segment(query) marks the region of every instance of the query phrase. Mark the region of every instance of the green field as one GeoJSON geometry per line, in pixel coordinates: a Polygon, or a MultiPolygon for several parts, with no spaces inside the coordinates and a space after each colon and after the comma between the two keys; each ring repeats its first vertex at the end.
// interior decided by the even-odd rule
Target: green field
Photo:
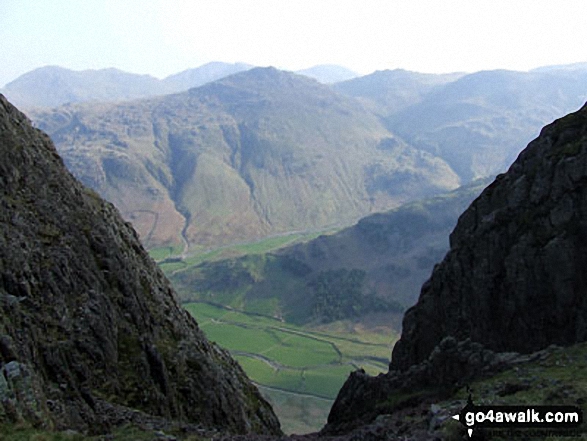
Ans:
{"type": "Polygon", "coordinates": [[[318,430],[324,425],[328,410],[349,373],[361,367],[373,375],[387,371],[392,345],[397,338],[391,331],[386,335],[356,327],[349,323],[333,323],[319,329],[292,325],[270,317],[247,313],[220,306],[200,302],[184,304],[185,308],[194,316],[210,340],[229,350],[253,381],[260,386],[264,394],[272,403],[286,433],[318,430]],[[300,420],[301,414],[308,417],[300,420]]]}

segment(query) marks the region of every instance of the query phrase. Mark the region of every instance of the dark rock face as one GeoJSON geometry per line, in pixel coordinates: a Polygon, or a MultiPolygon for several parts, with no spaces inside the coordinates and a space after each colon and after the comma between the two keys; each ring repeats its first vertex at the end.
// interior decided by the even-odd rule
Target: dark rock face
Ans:
{"type": "Polygon", "coordinates": [[[323,429],[323,433],[345,433],[373,420],[380,414],[396,414],[400,409],[416,407],[429,400],[432,402],[450,394],[453,389],[467,384],[473,379],[491,375],[509,368],[516,364],[540,357],[540,352],[527,357],[514,352],[496,353],[469,339],[460,342],[450,336],[444,338],[425,361],[412,366],[406,371],[393,370],[375,377],[369,376],[363,371],[356,371],[351,374],[343,386],[329,414],[327,426],[323,429]]]}
{"type": "Polygon", "coordinates": [[[450,238],[451,248],[443,262],[436,266],[429,281],[424,284],[418,303],[408,310],[404,318],[402,338],[394,347],[389,372],[373,378],[359,371],[352,374],[342,388],[331,410],[324,434],[343,433],[375,420],[378,415],[395,414],[404,407],[415,408],[430,399],[434,400],[477,378],[488,376],[519,363],[538,358],[555,345],[567,346],[587,340],[587,239],[587,105],[579,111],[556,121],[543,129],[539,137],[527,146],[507,173],[499,176],[464,212],[450,238]]]}
{"type": "Polygon", "coordinates": [[[451,248],[443,262],[435,268],[431,278],[423,287],[418,303],[406,313],[403,324],[403,334],[393,351],[391,368],[402,370],[425,360],[444,337],[451,336],[458,340],[470,339],[494,351],[514,351],[528,353],[552,344],[567,345],[587,339],[587,169],[587,106],[543,128],[539,137],[528,145],[506,174],[500,175],[473,203],[463,214],[450,238],[451,248]]]}
{"type": "Polygon", "coordinates": [[[165,418],[186,421],[234,433],[280,434],[279,424],[270,407],[227,352],[208,342],[193,319],[177,305],[173,289],[142,247],[134,230],[122,220],[115,208],[76,181],[65,168],[48,136],[32,127],[29,120],[0,95],[0,336],[0,421],[26,420],[42,426],[100,432],[122,421],[122,416],[129,408],[165,418]]]}

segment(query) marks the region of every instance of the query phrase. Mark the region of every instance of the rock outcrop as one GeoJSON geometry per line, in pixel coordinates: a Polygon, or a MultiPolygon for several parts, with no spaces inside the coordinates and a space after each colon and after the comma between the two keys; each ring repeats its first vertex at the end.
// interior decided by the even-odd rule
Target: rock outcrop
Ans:
{"type": "Polygon", "coordinates": [[[339,393],[330,413],[324,433],[343,433],[372,421],[379,415],[394,413],[403,407],[415,407],[430,398],[434,400],[450,394],[457,387],[541,355],[539,351],[552,345],[567,346],[587,341],[587,278],[584,270],[587,266],[587,105],[580,110],[556,121],[543,129],[539,137],[528,145],[508,171],[494,180],[461,216],[450,238],[450,250],[423,287],[417,304],[408,310],[404,318],[402,337],[394,347],[389,372],[373,378],[360,371],[352,374],[339,393]]]}
{"type": "Polygon", "coordinates": [[[558,120],[543,129],[539,137],[528,145],[508,171],[498,177],[472,204],[463,214],[450,237],[450,250],[442,263],[436,267],[429,281],[424,285],[418,302],[404,316],[402,337],[394,348],[391,364],[392,369],[404,370],[426,359],[445,336],[451,336],[458,340],[470,339],[494,351],[515,351],[527,353],[541,349],[551,344],[566,345],[587,340],[587,214],[587,107],[558,120]]]}
{"type": "Polygon", "coordinates": [[[0,421],[24,421],[49,428],[69,428],[84,432],[102,432],[125,421],[126,415],[138,412],[233,433],[280,434],[279,424],[271,408],[229,354],[208,341],[189,314],[179,307],[171,286],[142,247],[131,225],[124,222],[115,208],[75,180],[65,167],[48,136],[33,127],[28,119],[0,95],[0,333],[0,421]]]}

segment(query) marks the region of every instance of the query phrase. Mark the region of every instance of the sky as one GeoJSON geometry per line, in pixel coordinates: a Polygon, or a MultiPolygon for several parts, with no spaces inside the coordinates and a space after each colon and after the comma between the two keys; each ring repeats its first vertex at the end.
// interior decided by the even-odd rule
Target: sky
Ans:
{"type": "Polygon", "coordinates": [[[124,0],[0,0],[0,87],[24,73],[46,65],[57,65],[75,70],[94,69],[113,67],[129,72],[152,75],[159,78],[213,61],[243,62],[258,66],[273,66],[287,70],[297,70],[320,64],[338,64],[365,75],[376,70],[401,68],[421,72],[471,72],[490,69],[526,70],[541,66],[587,61],[585,13],[587,9],[585,0],[124,0]]]}

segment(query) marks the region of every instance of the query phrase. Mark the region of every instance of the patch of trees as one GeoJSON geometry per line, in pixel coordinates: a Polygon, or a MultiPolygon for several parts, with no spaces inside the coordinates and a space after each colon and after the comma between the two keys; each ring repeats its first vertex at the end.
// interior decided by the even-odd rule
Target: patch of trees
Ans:
{"type": "Polygon", "coordinates": [[[314,300],[313,313],[315,317],[324,322],[328,322],[345,319],[355,318],[370,312],[395,312],[400,313],[404,311],[404,307],[396,301],[383,299],[370,292],[366,293],[365,280],[366,275],[365,271],[356,269],[338,269],[321,272],[309,285],[314,290],[314,300]]]}
{"type": "Polygon", "coordinates": [[[311,273],[312,269],[308,265],[301,261],[295,258],[288,256],[280,256],[278,260],[280,267],[284,270],[297,277],[304,277],[311,273]]]}

